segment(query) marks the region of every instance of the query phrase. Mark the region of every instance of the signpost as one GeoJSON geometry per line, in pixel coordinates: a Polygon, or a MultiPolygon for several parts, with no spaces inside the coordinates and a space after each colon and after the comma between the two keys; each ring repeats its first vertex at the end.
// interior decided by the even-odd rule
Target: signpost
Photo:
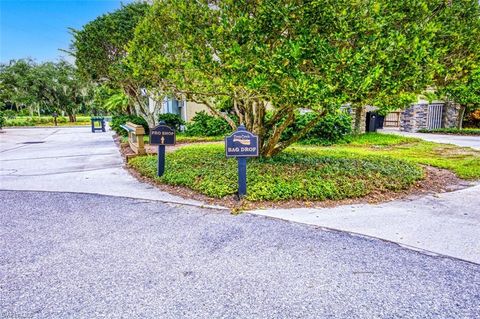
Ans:
{"type": "Polygon", "coordinates": [[[258,136],[257,136],[246,130],[245,125],[240,125],[235,132],[225,138],[225,147],[226,157],[236,157],[238,164],[238,194],[240,198],[246,195],[247,186],[246,185],[246,175],[247,157],[258,157],[259,153],[258,136]]]}
{"type": "Polygon", "coordinates": [[[52,115],[54,119],[54,125],[57,126],[58,126],[57,119],[58,115],[55,111],[52,115]]]}
{"type": "Polygon", "coordinates": [[[158,145],[158,165],[157,176],[162,176],[164,172],[165,168],[165,145],[175,145],[176,141],[175,130],[166,125],[164,121],[161,121],[159,125],[152,129],[150,129],[150,145],[158,145]]]}

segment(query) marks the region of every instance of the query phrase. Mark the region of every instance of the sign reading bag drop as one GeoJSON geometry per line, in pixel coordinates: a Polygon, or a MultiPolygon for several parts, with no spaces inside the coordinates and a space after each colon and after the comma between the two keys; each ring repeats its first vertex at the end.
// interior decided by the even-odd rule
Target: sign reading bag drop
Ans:
{"type": "Polygon", "coordinates": [[[175,130],[166,125],[161,124],[150,130],[150,141],[149,141],[151,145],[175,145],[176,141],[175,134],[175,130]]]}
{"type": "Polygon", "coordinates": [[[249,132],[242,126],[240,126],[237,131],[233,133],[225,138],[225,145],[226,157],[259,157],[258,140],[258,136],[255,135],[249,132]]]}

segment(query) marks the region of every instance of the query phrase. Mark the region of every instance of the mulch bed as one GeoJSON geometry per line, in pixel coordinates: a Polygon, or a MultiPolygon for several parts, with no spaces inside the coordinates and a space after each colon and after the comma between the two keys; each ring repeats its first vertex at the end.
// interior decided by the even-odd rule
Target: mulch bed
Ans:
{"type": "MultiPolygon", "coordinates": [[[[309,201],[305,200],[271,201],[257,201],[253,202],[245,200],[239,200],[236,195],[227,196],[220,199],[212,198],[204,195],[185,187],[157,183],[152,179],[141,175],[135,170],[127,165],[124,167],[135,177],[142,182],[150,184],[160,190],[185,198],[197,200],[210,205],[217,205],[230,208],[234,212],[246,210],[268,208],[319,208],[358,204],[373,204],[414,197],[423,195],[440,193],[453,191],[466,188],[472,185],[470,182],[458,178],[455,174],[450,171],[429,166],[423,166],[427,177],[417,182],[408,189],[396,192],[392,191],[381,191],[373,192],[364,197],[339,200],[309,201]]],[[[115,141],[124,157],[135,155],[126,142],[121,144],[119,138],[115,137],[115,141]]],[[[176,146],[169,149],[172,151],[182,146],[176,146]]]]}

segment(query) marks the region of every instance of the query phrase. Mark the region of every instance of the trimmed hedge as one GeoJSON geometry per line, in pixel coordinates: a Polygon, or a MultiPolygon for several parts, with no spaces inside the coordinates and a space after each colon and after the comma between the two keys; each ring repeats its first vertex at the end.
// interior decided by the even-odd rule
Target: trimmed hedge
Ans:
{"type": "MultiPolygon", "coordinates": [[[[6,119],[5,126],[54,126],[54,119],[52,116],[30,117],[18,116],[11,119],[6,119]]],[[[57,116],[57,123],[61,125],[61,124],[70,125],[85,125],[90,124],[90,117],[82,116],[77,116],[77,122],[69,122],[68,118],[63,116],[57,116]]]]}

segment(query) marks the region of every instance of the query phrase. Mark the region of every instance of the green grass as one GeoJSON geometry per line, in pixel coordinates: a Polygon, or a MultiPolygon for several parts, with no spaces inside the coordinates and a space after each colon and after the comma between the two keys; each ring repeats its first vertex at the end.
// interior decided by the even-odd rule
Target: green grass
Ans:
{"type": "MultiPolygon", "coordinates": [[[[327,147],[294,145],[276,157],[268,159],[250,159],[248,163],[248,192],[247,199],[252,201],[265,200],[275,201],[280,200],[336,200],[366,196],[374,191],[397,191],[406,189],[425,175],[418,163],[451,170],[463,179],[480,179],[480,151],[448,145],[428,142],[417,139],[393,135],[371,133],[352,138],[351,144],[343,144],[327,147]]],[[[223,145],[211,144],[209,145],[189,145],[167,154],[166,173],[160,178],[156,177],[156,156],[137,157],[130,160],[129,165],[145,176],[152,178],[161,183],[184,186],[211,197],[220,198],[237,193],[237,168],[235,159],[225,159],[223,145]]]]}
{"type": "MultiPolygon", "coordinates": [[[[208,137],[188,136],[181,134],[177,134],[176,137],[176,142],[179,144],[197,143],[206,142],[212,142],[223,141],[224,137],[223,136],[215,137],[208,137]]],[[[121,136],[121,142],[124,143],[128,142],[128,137],[121,136]]],[[[145,135],[143,139],[144,139],[144,143],[148,144],[149,142],[149,136],[145,135]]]]}
{"type": "MultiPolygon", "coordinates": [[[[180,144],[195,143],[202,142],[206,142],[223,141],[225,137],[221,136],[188,136],[182,133],[177,133],[176,136],[176,142],[180,144]]],[[[149,136],[148,135],[144,136],[144,143],[149,143],[149,136]]],[[[121,140],[126,142],[128,141],[126,137],[121,140]]]]}
{"type": "Polygon", "coordinates": [[[435,133],[442,134],[461,135],[476,135],[480,136],[480,129],[472,128],[456,129],[458,128],[442,128],[438,129],[423,129],[419,130],[419,132],[424,133],[435,133]]]}
{"type": "Polygon", "coordinates": [[[350,144],[346,144],[329,147],[318,147],[296,146],[294,147],[300,150],[308,150],[317,154],[328,154],[350,158],[360,156],[378,155],[407,161],[412,163],[428,165],[453,171],[458,177],[466,179],[480,179],[480,152],[469,148],[458,147],[453,145],[433,143],[424,141],[417,139],[385,134],[371,133],[354,138],[350,144]]]}
{"type": "MultiPolygon", "coordinates": [[[[181,134],[177,134],[176,137],[176,142],[179,144],[197,143],[204,142],[210,142],[223,141],[224,137],[223,136],[215,137],[208,137],[188,136],[181,134]]],[[[128,137],[121,136],[121,142],[124,143],[128,142],[128,137]]],[[[145,134],[144,139],[144,143],[148,144],[149,142],[149,136],[145,134]]]]}
{"type": "MultiPolygon", "coordinates": [[[[54,126],[54,121],[53,117],[49,116],[39,116],[41,117],[36,116],[32,117],[26,116],[18,116],[13,119],[7,119],[5,125],[6,127],[21,126],[54,126]]],[[[86,125],[90,125],[90,116],[77,116],[77,122],[72,122],[74,123],[68,121],[68,117],[59,116],[57,119],[58,126],[73,126],[86,125]]]]}
{"type": "MultiPolygon", "coordinates": [[[[292,148],[271,159],[249,159],[247,176],[248,190],[247,199],[252,201],[263,200],[275,201],[296,199],[309,200],[321,200],[330,199],[335,200],[365,196],[373,191],[400,190],[405,189],[424,176],[422,169],[415,164],[379,156],[357,156],[345,157],[340,154],[329,154],[322,151],[316,151],[312,148],[303,150],[292,148]]],[[[166,172],[161,178],[156,177],[156,156],[135,157],[128,163],[143,175],[167,184],[184,186],[211,197],[219,198],[237,193],[237,160],[225,158],[223,145],[189,145],[167,155],[166,172]]]]}
{"type": "Polygon", "coordinates": [[[222,141],[224,140],[224,136],[188,136],[181,133],[177,134],[176,139],[177,143],[187,143],[206,142],[222,141]]]}

